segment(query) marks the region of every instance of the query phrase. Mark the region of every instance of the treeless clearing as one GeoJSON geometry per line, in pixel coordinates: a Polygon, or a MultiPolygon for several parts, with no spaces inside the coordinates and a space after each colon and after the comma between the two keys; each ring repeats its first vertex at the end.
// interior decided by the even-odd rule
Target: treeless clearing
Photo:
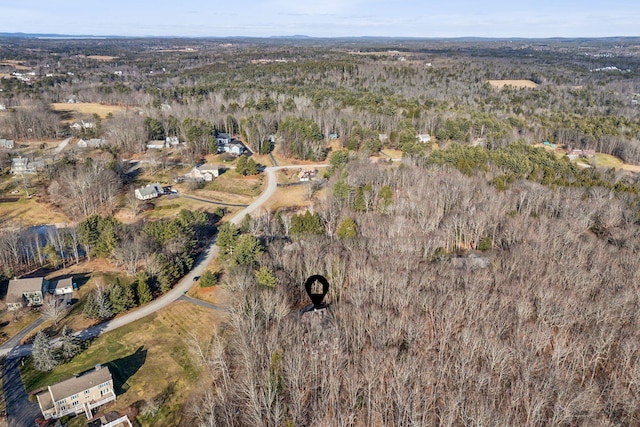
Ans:
{"type": "Polygon", "coordinates": [[[111,61],[115,59],[117,59],[119,58],[115,56],[97,55],[90,55],[86,57],[88,58],[100,61],[111,61]]]}
{"type": "Polygon", "coordinates": [[[505,86],[511,86],[515,88],[535,88],[539,85],[530,80],[488,80],[487,82],[494,87],[501,89],[505,86]]]}
{"type": "Polygon", "coordinates": [[[31,226],[47,224],[66,223],[72,222],[65,215],[52,209],[51,204],[38,202],[35,198],[28,199],[23,197],[19,201],[15,202],[0,203],[0,225],[10,222],[18,222],[27,227],[31,226]]]}
{"type": "Polygon", "coordinates": [[[83,114],[90,114],[88,115],[96,114],[103,119],[110,113],[114,114],[120,112],[126,111],[127,107],[112,105],[105,105],[97,103],[52,103],[51,106],[53,110],[61,112],[73,112],[83,114]]]}
{"type": "Polygon", "coordinates": [[[17,70],[26,70],[30,69],[30,67],[22,65],[22,61],[12,60],[2,60],[4,61],[0,61],[0,66],[7,66],[15,68],[17,70]]]}
{"type": "Polygon", "coordinates": [[[186,198],[180,197],[172,198],[168,198],[160,198],[153,201],[156,207],[154,209],[144,213],[143,216],[150,218],[160,219],[161,218],[174,218],[182,209],[193,210],[191,211],[199,210],[211,213],[215,212],[220,206],[214,204],[186,198]]]}
{"type": "Polygon", "coordinates": [[[399,150],[389,149],[385,149],[380,151],[382,155],[388,158],[402,158],[403,156],[403,152],[399,150]]]}
{"type": "Polygon", "coordinates": [[[307,184],[285,187],[279,187],[272,198],[265,203],[264,207],[270,211],[274,211],[280,208],[289,207],[301,207],[306,208],[312,204],[312,201],[308,200],[309,189],[307,184]]]}

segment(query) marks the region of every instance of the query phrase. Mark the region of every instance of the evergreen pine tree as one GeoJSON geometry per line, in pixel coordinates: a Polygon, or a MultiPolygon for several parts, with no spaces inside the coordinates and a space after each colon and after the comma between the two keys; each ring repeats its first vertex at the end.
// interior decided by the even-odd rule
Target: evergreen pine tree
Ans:
{"type": "Polygon", "coordinates": [[[44,331],[39,331],[36,335],[33,342],[32,355],[34,367],[38,370],[43,371],[51,371],[58,363],[55,358],[53,353],[53,349],[47,335],[44,331]]]}
{"type": "Polygon", "coordinates": [[[99,311],[98,307],[97,302],[93,293],[90,293],[87,297],[84,306],[83,311],[84,315],[88,318],[95,319],[99,317],[98,314],[99,311]]]}
{"type": "Polygon", "coordinates": [[[148,276],[144,273],[138,275],[137,286],[137,296],[139,305],[145,304],[149,302],[154,298],[148,284],[148,276]]]}
{"type": "Polygon", "coordinates": [[[62,354],[65,359],[70,359],[74,357],[78,353],[80,349],[80,345],[78,343],[77,338],[73,335],[72,331],[69,327],[65,325],[62,330],[60,340],[61,344],[61,348],[62,354]]]}

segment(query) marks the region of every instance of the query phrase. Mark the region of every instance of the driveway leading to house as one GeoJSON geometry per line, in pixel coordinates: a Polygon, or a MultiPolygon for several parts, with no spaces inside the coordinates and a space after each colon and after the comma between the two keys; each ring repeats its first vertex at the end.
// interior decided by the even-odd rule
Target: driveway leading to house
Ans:
{"type": "Polygon", "coordinates": [[[40,325],[44,322],[45,318],[44,316],[41,316],[24,328],[17,334],[6,342],[0,347],[0,353],[2,356],[18,345],[27,334],[40,325]]]}
{"type": "Polygon", "coordinates": [[[18,366],[19,359],[6,359],[3,365],[2,370],[3,389],[6,405],[7,423],[8,427],[29,427],[34,425],[35,418],[41,415],[38,404],[34,402],[30,402],[21,379],[18,366]]]}
{"type": "Polygon", "coordinates": [[[70,137],[62,141],[54,150],[54,155],[57,155],[61,153],[62,151],[68,144],[72,138],[70,137]]]}

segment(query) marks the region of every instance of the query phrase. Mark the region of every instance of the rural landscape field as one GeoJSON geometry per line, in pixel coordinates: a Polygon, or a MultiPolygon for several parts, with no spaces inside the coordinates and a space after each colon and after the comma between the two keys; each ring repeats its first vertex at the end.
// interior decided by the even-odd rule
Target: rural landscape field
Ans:
{"type": "Polygon", "coordinates": [[[76,39],[4,37],[0,39],[0,337],[3,421],[10,426],[94,425],[181,426],[637,425],[640,421],[640,314],[640,39],[482,39],[130,38],[76,39]],[[303,284],[312,275],[323,275],[330,285],[322,306],[313,307],[303,284]],[[89,384],[63,396],[59,394],[92,377],[101,378],[100,399],[78,400],[93,393],[89,384]]]}

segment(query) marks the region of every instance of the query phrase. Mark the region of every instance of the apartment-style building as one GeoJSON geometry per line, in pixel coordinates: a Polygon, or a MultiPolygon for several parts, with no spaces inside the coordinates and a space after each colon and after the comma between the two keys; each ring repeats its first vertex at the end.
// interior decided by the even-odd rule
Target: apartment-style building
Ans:
{"type": "Polygon", "coordinates": [[[112,376],[107,366],[96,365],[95,369],[47,387],[47,389],[37,394],[36,397],[44,418],[49,419],[56,419],[69,414],[79,414],[84,413],[89,420],[93,418],[92,410],[116,399],[112,376]]]}

